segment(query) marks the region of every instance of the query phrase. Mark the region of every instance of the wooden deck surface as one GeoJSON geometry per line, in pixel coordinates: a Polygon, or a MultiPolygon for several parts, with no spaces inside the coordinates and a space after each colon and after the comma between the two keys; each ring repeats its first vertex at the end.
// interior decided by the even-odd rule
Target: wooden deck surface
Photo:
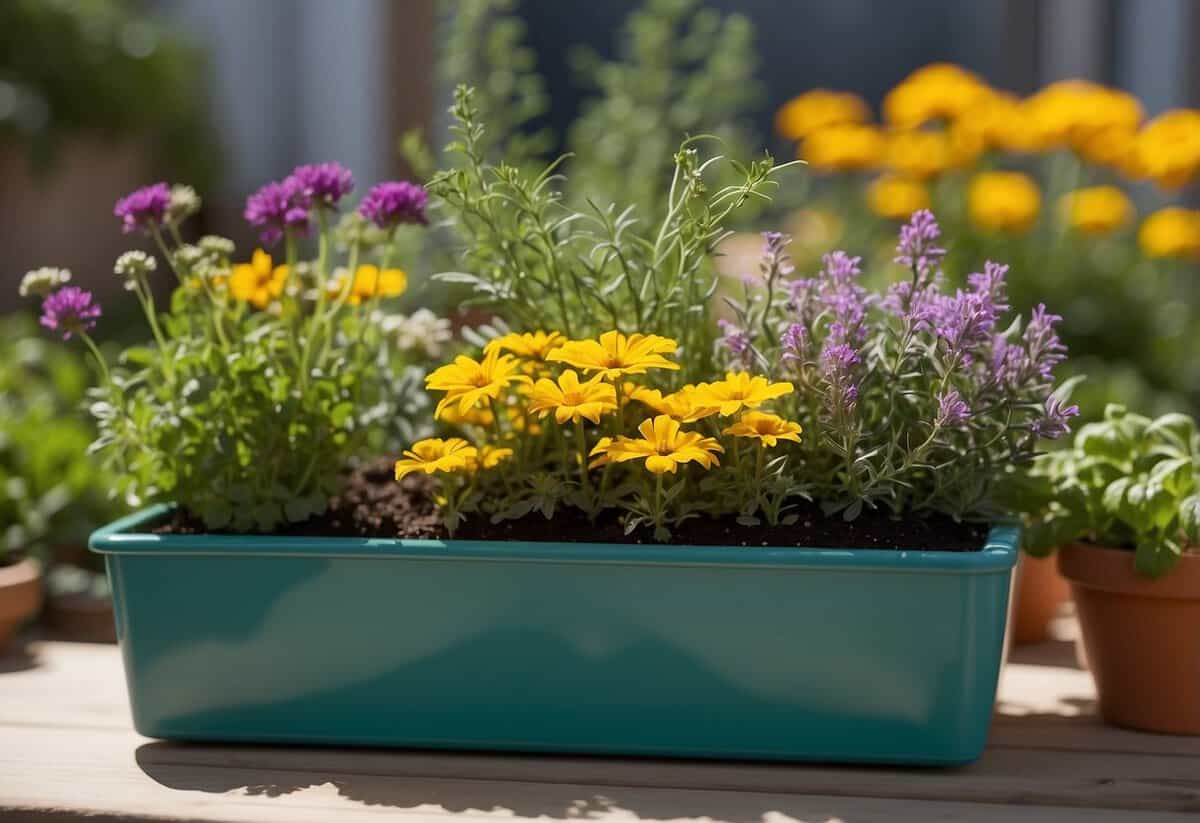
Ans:
{"type": "Polygon", "coordinates": [[[337,822],[397,818],[665,820],[696,818],[754,823],[801,821],[859,821],[1038,820],[1055,821],[1200,820],[1200,738],[1148,735],[1104,727],[1095,717],[1091,676],[1075,667],[1071,644],[1062,641],[1015,651],[1004,672],[990,744],[980,762],[957,770],[931,770],[415,752],[405,751],[170,744],[140,737],[131,728],[118,651],[111,646],[42,641],[28,646],[25,653],[0,658],[0,821],[137,820],[337,822]]]}

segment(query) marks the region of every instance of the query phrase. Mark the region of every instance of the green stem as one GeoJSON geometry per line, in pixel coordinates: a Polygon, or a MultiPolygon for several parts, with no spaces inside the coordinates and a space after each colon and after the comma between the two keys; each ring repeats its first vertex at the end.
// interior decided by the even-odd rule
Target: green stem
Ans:
{"type": "Polygon", "coordinates": [[[577,417],[575,421],[575,431],[578,443],[579,455],[579,461],[581,477],[581,486],[585,499],[589,497],[590,493],[589,481],[587,463],[587,448],[582,417],[577,417]]]}
{"type": "Polygon", "coordinates": [[[104,382],[107,385],[111,383],[111,375],[105,360],[92,338],[86,332],[78,331],[79,336],[90,350],[97,363],[101,370],[104,382]]]}

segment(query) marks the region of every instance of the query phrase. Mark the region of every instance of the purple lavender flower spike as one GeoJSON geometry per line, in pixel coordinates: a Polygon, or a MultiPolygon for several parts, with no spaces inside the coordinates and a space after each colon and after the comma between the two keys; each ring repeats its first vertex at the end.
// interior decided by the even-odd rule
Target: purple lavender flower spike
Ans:
{"type": "Polygon", "coordinates": [[[751,336],[745,331],[732,322],[722,318],[717,321],[718,325],[721,329],[723,334],[720,342],[733,356],[736,360],[747,366],[753,365],[754,354],[751,336]]]}
{"type": "Polygon", "coordinates": [[[942,297],[932,306],[930,311],[935,332],[946,345],[949,355],[967,364],[972,361],[972,352],[990,343],[999,312],[998,308],[989,294],[974,291],[966,292],[959,290],[955,295],[942,297]]]}
{"type": "Polygon", "coordinates": [[[764,278],[768,279],[773,276],[787,276],[794,272],[794,266],[786,250],[791,241],[791,237],[783,233],[771,231],[761,233],[764,240],[760,268],[764,278]]]}
{"type": "Polygon", "coordinates": [[[85,333],[95,326],[96,319],[101,316],[101,306],[94,301],[92,293],[75,286],[65,286],[47,296],[43,303],[43,313],[40,319],[41,325],[51,330],[61,332],[64,341],[68,340],[76,333],[85,333]]]}
{"type": "Polygon", "coordinates": [[[285,230],[292,230],[303,234],[309,230],[309,215],[312,205],[312,197],[297,178],[293,176],[280,181],[268,183],[247,198],[244,214],[245,219],[253,226],[260,229],[260,239],[264,245],[274,245],[282,238],[285,230]]]}
{"type": "Polygon", "coordinates": [[[1043,418],[1033,421],[1030,425],[1030,430],[1035,436],[1050,439],[1056,439],[1070,433],[1069,420],[1079,414],[1079,408],[1075,405],[1068,406],[1056,395],[1052,394],[1045,400],[1045,413],[1043,418]]]}
{"type": "Polygon", "coordinates": [[[296,167],[291,175],[297,182],[307,197],[313,200],[319,207],[334,208],[340,200],[354,188],[355,180],[350,170],[335,161],[325,163],[304,165],[296,167]]]}
{"type": "Polygon", "coordinates": [[[148,230],[161,226],[164,221],[170,202],[170,190],[166,182],[160,182],[138,189],[117,201],[114,207],[114,215],[123,220],[122,231],[127,234],[139,229],[148,230]]]}
{"type": "Polygon", "coordinates": [[[939,407],[935,423],[939,427],[953,427],[958,426],[965,422],[970,416],[970,410],[968,406],[956,390],[950,389],[939,396],[939,407]]]}
{"type": "Polygon", "coordinates": [[[861,272],[861,258],[851,256],[842,251],[835,251],[823,256],[822,261],[823,265],[817,289],[820,304],[831,313],[830,335],[835,343],[846,342],[856,346],[862,342],[868,331],[865,325],[866,313],[870,300],[865,289],[857,283],[861,272]]]}
{"type": "Polygon", "coordinates": [[[858,388],[852,376],[853,367],[861,362],[861,357],[853,347],[845,343],[826,344],[820,356],[822,371],[829,390],[826,400],[831,407],[845,411],[852,409],[858,397],[858,388]]]}
{"type": "Polygon", "coordinates": [[[780,338],[783,349],[782,361],[804,361],[806,333],[804,326],[798,323],[791,323],[780,338]]]}
{"type": "Polygon", "coordinates": [[[893,261],[916,271],[919,277],[926,276],[937,267],[945,255],[945,249],[936,245],[941,233],[935,217],[931,211],[924,209],[913,213],[909,223],[900,228],[897,255],[893,261]]]}
{"type": "Polygon", "coordinates": [[[1009,306],[1005,301],[1005,278],[1010,266],[986,260],[983,273],[973,273],[968,275],[968,283],[971,289],[977,293],[988,296],[999,315],[1009,310],[1009,306]]]}
{"type": "Polygon", "coordinates": [[[359,206],[359,213],[383,229],[390,229],[402,224],[412,224],[427,225],[429,221],[426,212],[428,197],[427,192],[422,186],[405,181],[389,181],[375,185],[359,206]]]}
{"type": "Polygon", "coordinates": [[[1063,317],[1047,312],[1044,304],[1040,304],[1033,310],[1029,323],[1023,332],[1023,339],[1026,345],[1029,363],[1038,376],[1044,380],[1051,380],[1053,367],[1065,360],[1067,348],[1059,339],[1055,328],[1063,317]]]}

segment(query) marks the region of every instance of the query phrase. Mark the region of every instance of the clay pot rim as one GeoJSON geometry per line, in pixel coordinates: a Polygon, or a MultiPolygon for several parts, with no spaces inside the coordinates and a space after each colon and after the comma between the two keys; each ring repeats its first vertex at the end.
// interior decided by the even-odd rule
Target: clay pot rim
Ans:
{"type": "Polygon", "coordinates": [[[1185,550],[1172,570],[1160,578],[1154,579],[1143,576],[1134,570],[1133,551],[1078,542],[1061,546],[1058,552],[1059,570],[1072,584],[1114,593],[1140,597],[1191,600],[1200,600],[1200,550],[1192,546],[1185,550]]]}

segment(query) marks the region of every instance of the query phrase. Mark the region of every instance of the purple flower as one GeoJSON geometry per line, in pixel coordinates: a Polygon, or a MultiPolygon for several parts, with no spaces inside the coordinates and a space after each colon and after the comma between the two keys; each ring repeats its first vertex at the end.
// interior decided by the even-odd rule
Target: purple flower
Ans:
{"type": "Polygon", "coordinates": [[[820,356],[822,372],[828,388],[826,402],[832,411],[848,411],[852,409],[858,397],[858,388],[853,378],[852,369],[861,362],[861,357],[853,347],[845,343],[827,343],[820,356]]]}
{"type": "Polygon", "coordinates": [[[869,299],[865,289],[858,284],[858,278],[861,273],[861,258],[848,255],[842,251],[834,251],[822,257],[823,266],[817,287],[820,304],[831,313],[830,335],[835,343],[847,342],[853,345],[861,343],[867,331],[864,325],[869,299]]]}
{"type": "Polygon", "coordinates": [[[297,182],[307,197],[315,201],[318,206],[332,208],[354,188],[355,182],[351,171],[335,161],[325,163],[304,165],[296,167],[291,175],[297,182]]]}
{"type": "Polygon", "coordinates": [[[717,323],[723,334],[719,342],[731,353],[736,360],[747,366],[752,365],[754,360],[754,351],[751,336],[735,324],[725,319],[718,319],[717,323]]]}
{"type": "Polygon", "coordinates": [[[169,186],[164,181],[140,188],[118,200],[114,207],[114,215],[123,221],[122,232],[128,234],[139,228],[147,230],[161,226],[165,218],[171,199],[169,186]]]}
{"type": "Polygon", "coordinates": [[[359,213],[380,228],[389,229],[401,224],[412,224],[429,225],[426,211],[428,196],[426,190],[422,186],[404,181],[390,181],[376,184],[359,206],[359,213]]]}
{"type": "Polygon", "coordinates": [[[780,338],[783,350],[782,361],[804,361],[806,333],[804,326],[798,323],[791,323],[780,338]]]}
{"type": "Polygon", "coordinates": [[[1050,439],[1056,439],[1069,433],[1069,420],[1079,414],[1079,409],[1077,405],[1066,406],[1060,398],[1052,394],[1045,400],[1044,414],[1042,418],[1033,421],[1030,425],[1030,430],[1035,436],[1050,439]]]}
{"type": "Polygon", "coordinates": [[[900,228],[897,252],[894,262],[901,264],[913,270],[920,280],[936,268],[945,255],[945,249],[935,245],[941,233],[935,217],[931,211],[924,209],[913,213],[909,223],[900,228]]]}
{"type": "Polygon", "coordinates": [[[960,425],[966,421],[971,413],[968,406],[956,390],[950,389],[939,396],[939,404],[937,416],[935,422],[938,427],[952,427],[960,425]]]}
{"type": "Polygon", "coordinates": [[[279,241],[286,230],[294,230],[305,234],[309,227],[309,214],[312,204],[312,197],[301,182],[294,175],[281,181],[268,183],[247,198],[244,214],[245,219],[253,226],[260,229],[260,239],[264,245],[273,245],[279,241]]]}
{"type": "Polygon", "coordinates": [[[1054,367],[1065,359],[1067,348],[1060,340],[1056,331],[1056,325],[1063,320],[1061,316],[1048,313],[1044,304],[1039,304],[1033,311],[1029,322],[1023,334],[1023,338],[1027,351],[1028,361],[1031,367],[1041,379],[1050,381],[1054,367]]]}
{"type": "Polygon", "coordinates": [[[795,270],[790,257],[786,252],[786,248],[791,242],[791,236],[778,232],[763,232],[764,243],[760,263],[760,269],[765,280],[772,280],[780,276],[787,276],[795,270]]]}
{"type": "Polygon", "coordinates": [[[1005,278],[1010,266],[986,260],[983,273],[973,273],[968,275],[968,284],[974,292],[987,296],[995,307],[998,314],[1005,312],[1010,308],[1005,301],[1006,297],[1004,292],[1006,287],[1005,278]]]}
{"type": "Polygon", "coordinates": [[[972,352],[991,342],[992,334],[998,315],[998,308],[987,293],[959,290],[955,295],[940,297],[930,311],[935,333],[945,343],[949,356],[964,363],[970,363],[972,352]]]}
{"type": "Polygon", "coordinates": [[[76,286],[65,286],[47,296],[43,303],[43,313],[40,319],[40,324],[49,329],[62,332],[63,341],[71,339],[73,333],[84,333],[94,327],[96,319],[101,316],[101,306],[93,301],[93,294],[76,286]]]}

